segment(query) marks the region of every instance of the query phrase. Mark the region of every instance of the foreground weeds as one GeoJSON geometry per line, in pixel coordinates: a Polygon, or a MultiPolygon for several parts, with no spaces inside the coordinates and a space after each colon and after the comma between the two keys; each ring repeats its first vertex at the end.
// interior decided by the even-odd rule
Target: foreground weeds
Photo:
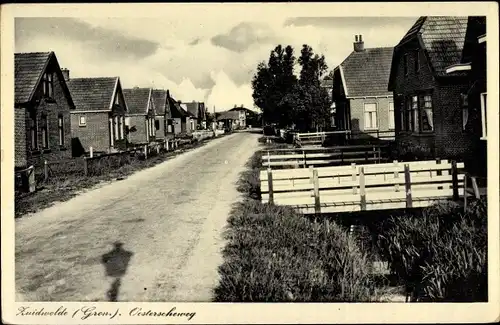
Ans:
{"type": "Polygon", "coordinates": [[[353,239],[334,223],[329,224],[313,222],[295,213],[292,209],[260,203],[254,200],[247,200],[235,207],[229,221],[229,226],[225,235],[228,243],[223,253],[225,261],[218,269],[222,279],[215,291],[215,301],[234,302],[308,302],[312,301],[323,302],[340,302],[371,301],[374,289],[371,282],[367,257],[359,248],[353,239]]]}
{"type": "Polygon", "coordinates": [[[487,211],[486,200],[480,200],[470,205],[464,214],[462,207],[450,205],[438,205],[423,210],[422,215],[392,217],[379,239],[378,244],[381,254],[389,261],[391,268],[396,275],[406,283],[407,291],[412,297],[412,301],[434,301],[457,302],[487,301],[487,211]]]}

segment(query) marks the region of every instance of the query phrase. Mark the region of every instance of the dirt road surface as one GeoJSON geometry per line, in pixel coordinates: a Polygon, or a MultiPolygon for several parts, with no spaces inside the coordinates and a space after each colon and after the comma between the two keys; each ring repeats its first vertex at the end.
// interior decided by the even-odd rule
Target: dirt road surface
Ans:
{"type": "Polygon", "coordinates": [[[241,199],[235,184],[245,164],[258,147],[257,134],[239,133],[213,140],[204,146],[185,153],[149,169],[138,172],[124,180],[115,182],[82,194],[72,199],[16,221],[16,292],[27,301],[155,301],[212,301],[212,290],[218,282],[217,267],[222,263],[221,250],[224,244],[221,236],[233,203],[241,199]],[[116,241],[122,242],[122,246],[113,248],[116,241]]]}

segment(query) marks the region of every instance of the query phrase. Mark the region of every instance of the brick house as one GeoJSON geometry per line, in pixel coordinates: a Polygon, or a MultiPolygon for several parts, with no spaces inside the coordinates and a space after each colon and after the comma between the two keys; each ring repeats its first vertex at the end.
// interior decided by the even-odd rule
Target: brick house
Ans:
{"type": "Polygon", "coordinates": [[[396,143],[401,159],[419,159],[436,157],[461,160],[470,155],[475,142],[467,130],[466,105],[465,99],[469,86],[467,71],[455,71],[451,73],[446,72],[448,67],[461,62],[468,21],[468,17],[450,17],[431,16],[419,18],[397,45],[394,50],[388,89],[393,92],[395,100],[396,143]]]}
{"type": "Polygon", "coordinates": [[[203,102],[199,102],[193,101],[192,102],[188,103],[190,102],[183,103],[183,108],[190,114],[192,119],[195,121],[196,129],[202,128],[202,129],[206,128],[206,113],[205,106],[203,102]]]}
{"type": "Polygon", "coordinates": [[[158,89],[154,89],[152,93],[156,114],[155,121],[156,139],[160,140],[173,138],[174,136],[173,121],[171,117],[171,113],[170,106],[168,100],[169,93],[168,90],[158,89]]]}
{"type": "Polygon", "coordinates": [[[333,70],[333,85],[332,98],[335,110],[335,125],[338,130],[350,130],[357,137],[371,137],[389,139],[394,137],[394,104],[392,92],[386,90],[389,78],[393,48],[389,47],[373,48],[365,48],[363,39],[361,35],[355,35],[354,51],[338,66],[333,70]]]}
{"type": "Polygon", "coordinates": [[[187,133],[187,124],[189,120],[189,114],[184,110],[182,108],[179,101],[177,101],[173,98],[169,94],[168,99],[171,112],[171,116],[173,121],[173,127],[175,136],[182,133],[187,133]]]}
{"type": "Polygon", "coordinates": [[[182,111],[187,114],[186,119],[186,133],[190,134],[191,133],[197,129],[197,125],[198,123],[197,118],[195,114],[188,110],[188,106],[180,101],[179,100],[179,105],[182,111]]]}
{"type": "Polygon", "coordinates": [[[15,119],[15,168],[24,168],[31,165],[40,166],[45,159],[50,160],[62,159],[71,157],[71,130],[70,111],[74,109],[73,99],[65,81],[56,56],[54,52],[35,52],[33,53],[16,53],[14,57],[15,93],[14,115],[15,119]]]}
{"type": "Polygon", "coordinates": [[[473,144],[471,150],[471,155],[472,159],[467,159],[469,163],[468,171],[481,176],[486,176],[487,168],[486,164],[487,160],[487,132],[486,109],[487,87],[486,76],[487,72],[486,67],[486,18],[484,17],[468,17],[468,21],[463,50],[460,63],[447,67],[446,73],[452,75],[459,71],[465,71],[468,75],[468,88],[467,92],[464,96],[463,118],[464,130],[469,136],[473,144]]]}
{"type": "Polygon", "coordinates": [[[153,91],[151,88],[143,88],[136,87],[123,90],[124,96],[127,103],[128,110],[126,116],[126,124],[128,140],[131,144],[138,145],[148,144],[154,142],[156,138],[155,119],[156,114],[153,97],[152,95],[153,91]]]}
{"type": "Polygon", "coordinates": [[[235,126],[242,128],[246,128],[247,126],[247,115],[249,114],[248,110],[241,105],[239,107],[235,105],[234,108],[233,108],[228,111],[233,112],[237,112],[238,114],[237,125],[235,126]]]}
{"type": "Polygon", "coordinates": [[[226,128],[232,130],[239,128],[241,123],[240,116],[242,111],[233,111],[229,110],[231,111],[225,111],[217,113],[216,114],[216,118],[218,125],[222,124],[224,128],[226,128]]]}
{"type": "MultiPolygon", "coordinates": [[[[125,115],[127,111],[127,106],[124,97],[119,77],[70,78],[68,70],[64,70],[65,77],[74,100],[76,108],[71,113],[71,132],[74,140],[85,152],[89,152],[91,146],[94,152],[113,152],[117,150],[122,150],[126,148],[125,123],[125,115]]],[[[74,155],[78,156],[81,154],[74,149],[74,155]]]]}

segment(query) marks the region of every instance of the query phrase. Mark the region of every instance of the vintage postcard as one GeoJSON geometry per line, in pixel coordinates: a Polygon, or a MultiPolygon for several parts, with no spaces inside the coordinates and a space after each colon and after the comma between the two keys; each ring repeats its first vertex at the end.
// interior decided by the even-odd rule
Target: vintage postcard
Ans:
{"type": "Polygon", "coordinates": [[[404,3],[219,3],[9,4],[1,6],[1,137],[2,321],[7,324],[206,324],[495,322],[500,319],[499,214],[499,107],[498,3],[490,2],[404,3]]]}

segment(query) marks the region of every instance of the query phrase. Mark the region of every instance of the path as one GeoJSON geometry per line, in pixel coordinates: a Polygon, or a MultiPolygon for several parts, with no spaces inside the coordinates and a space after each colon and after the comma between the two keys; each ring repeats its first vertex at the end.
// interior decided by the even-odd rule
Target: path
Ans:
{"type": "Polygon", "coordinates": [[[118,301],[211,301],[212,291],[218,280],[217,268],[222,262],[220,252],[224,244],[221,235],[233,203],[241,199],[235,184],[246,162],[258,148],[257,134],[238,133],[219,139],[213,140],[204,146],[183,154],[156,166],[139,172],[125,179],[82,194],[72,199],[16,221],[16,289],[27,301],[107,301],[107,290],[116,291],[118,301]],[[112,257],[108,261],[108,272],[121,279],[112,284],[115,278],[107,276],[102,260],[105,253],[112,257]],[[120,263],[126,259],[125,251],[132,253],[128,266],[120,263]],[[123,245],[119,250],[112,252],[113,244],[119,240],[123,245]]]}

